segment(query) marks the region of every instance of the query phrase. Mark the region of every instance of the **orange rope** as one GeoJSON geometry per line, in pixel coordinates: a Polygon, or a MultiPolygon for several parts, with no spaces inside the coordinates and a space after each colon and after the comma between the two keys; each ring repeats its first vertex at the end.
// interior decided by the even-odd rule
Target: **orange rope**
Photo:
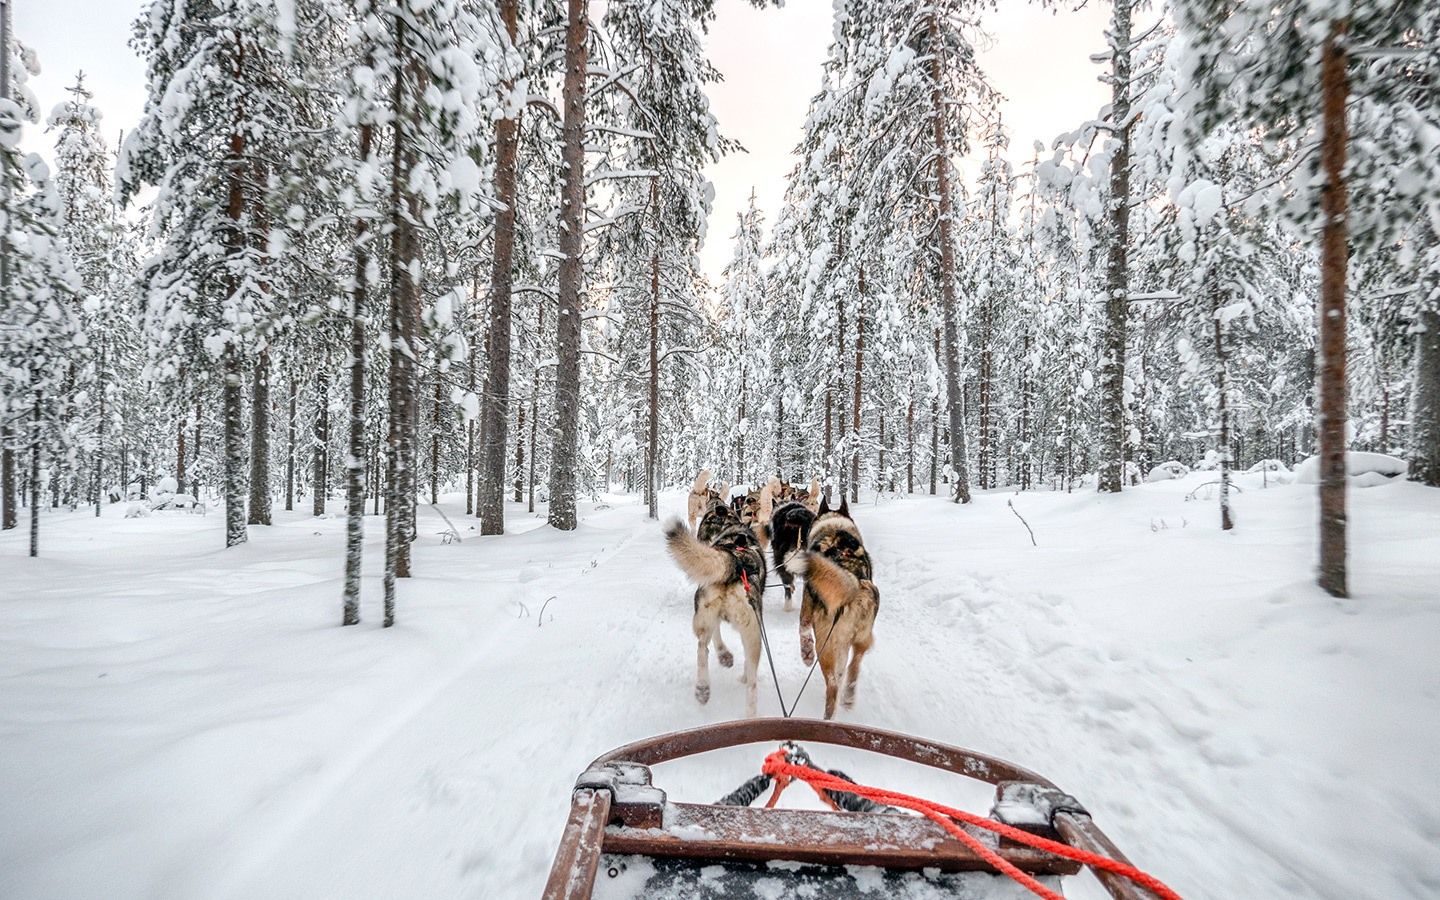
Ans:
{"type": "Polygon", "coordinates": [[[773,807],[780,793],[792,778],[805,781],[825,800],[824,790],[840,790],[921,813],[934,821],[992,866],[1046,900],[1065,900],[1062,896],[1046,887],[1005,859],[975,836],[959,826],[958,821],[988,830],[1022,844],[1073,860],[1089,867],[1121,876],[1149,890],[1164,900],[1182,900],[1178,894],[1154,877],[1128,864],[1062,843],[980,816],[901,793],[853,783],[816,769],[790,763],[783,747],[766,757],[761,770],[778,781],[767,807],[773,807]]]}

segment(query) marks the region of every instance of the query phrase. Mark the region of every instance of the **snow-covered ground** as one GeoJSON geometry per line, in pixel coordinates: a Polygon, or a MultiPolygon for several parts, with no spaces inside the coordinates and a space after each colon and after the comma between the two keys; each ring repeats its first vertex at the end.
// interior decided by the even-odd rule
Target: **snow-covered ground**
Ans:
{"type": "MultiPolygon", "coordinates": [[[[734,673],[717,669],[710,706],[695,703],[689,591],[633,497],[586,511],[580,531],[559,535],[514,508],[511,535],[441,544],[439,516],[423,506],[415,578],[401,584],[398,627],[379,628],[378,578],[367,577],[363,625],[338,628],[343,521],[283,512],[241,549],[221,550],[222,516],[60,513],[44,517],[41,560],[26,559],[23,528],[0,537],[0,898],[137,897],[535,897],[544,881],[577,772],[596,754],[637,737],[739,715],[744,695],[734,673]]],[[[1046,774],[1080,798],[1130,856],[1190,898],[1402,898],[1440,895],[1440,652],[1440,492],[1401,482],[1351,492],[1352,601],[1333,601],[1312,586],[1314,488],[1238,477],[1237,532],[1219,533],[1214,503],[1184,499],[1210,472],[1106,497],[1088,493],[1013,496],[1040,543],[1034,547],[1000,491],[961,508],[927,496],[865,503],[855,513],[876,560],[882,607],[853,719],[993,752],[1046,774]]],[[[989,791],[898,763],[821,747],[816,757],[865,781],[986,809],[989,791]]],[[[711,800],[756,771],[764,746],[661,767],[656,778],[678,799],[711,800]]],[[[773,590],[766,614],[787,699],[803,680],[794,623],[773,590]]],[[[779,712],[772,678],[761,666],[761,714],[779,712]]],[[[367,574],[378,572],[379,520],[370,518],[367,574]]],[[[823,692],[812,682],[798,713],[818,716],[823,692]]],[[[1077,883],[1073,896],[1097,897],[1094,886],[1077,883]]]]}

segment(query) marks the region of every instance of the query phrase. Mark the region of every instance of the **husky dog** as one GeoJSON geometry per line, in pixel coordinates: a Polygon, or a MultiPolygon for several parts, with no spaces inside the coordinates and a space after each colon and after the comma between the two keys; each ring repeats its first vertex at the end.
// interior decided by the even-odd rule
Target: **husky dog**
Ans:
{"type": "Polygon", "coordinates": [[[736,519],[730,507],[718,502],[702,519],[700,526],[701,536],[692,535],[677,518],[665,527],[666,546],[679,567],[697,584],[692,625],[697,641],[696,699],[704,705],[710,697],[708,648],[713,641],[721,667],[733,666],[733,656],[723,643],[719,625],[723,619],[740,632],[745,655],[742,681],[746,686],[746,716],[756,716],[758,667],[761,653],[762,601],[765,582],[765,563],[754,532],[736,519]],[[717,529],[708,539],[703,536],[707,531],[717,529]]]}
{"type": "Polygon", "coordinates": [[[696,527],[696,522],[710,507],[715,502],[725,503],[730,489],[728,483],[721,481],[713,488],[709,487],[712,473],[708,468],[700,471],[692,484],[692,488],[688,496],[688,520],[692,532],[696,527]]]}
{"type": "Polygon", "coordinates": [[[802,659],[808,666],[815,661],[815,637],[820,638],[819,664],[826,683],[825,719],[832,718],[843,677],[845,684],[843,703],[847,709],[853,706],[862,657],[873,645],[873,626],[879,603],[878,589],[874,586],[872,564],[856,525],[850,517],[846,500],[834,511],[824,499],[811,526],[805,551],[794,554],[786,565],[790,572],[805,579],[800,622],[802,659]]]}
{"type": "Polygon", "coordinates": [[[791,499],[778,504],[768,517],[765,530],[775,570],[779,575],[784,588],[784,608],[787,612],[793,609],[794,575],[785,567],[792,555],[806,547],[815,514],[800,501],[791,499]]]}

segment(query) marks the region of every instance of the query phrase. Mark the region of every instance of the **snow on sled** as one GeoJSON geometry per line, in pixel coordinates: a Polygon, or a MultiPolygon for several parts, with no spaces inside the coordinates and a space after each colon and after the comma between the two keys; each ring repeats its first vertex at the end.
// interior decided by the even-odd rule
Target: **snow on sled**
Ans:
{"type": "Polygon", "coordinates": [[[543,896],[547,900],[629,900],[640,897],[685,900],[891,897],[942,900],[1018,900],[1034,896],[1061,898],[1063,880],[1089,866],[1110,896],[1119,900],[1178,900],[1178,894],[1132,866],[1076,800],[1036,773],[984,754],[865,726],[809,719],[763,718],[717,724],[638,741],[598,757],[576,782],[569,816],[543,896]],[[843,773],[818,768],[800,742],[857,748],[951,772],[996,786],[996,800],[988,819],[917,798],[856,783],[843,773]],[[673,803],[651,780],[651,765],[753,742],[780,745],[765,757],[760,773],[714,804],[673,803]],[[786,809],[773,806],[783,789],[804,782],[830,810],[786,809]],[[750,806],[768,790],[772,791],[765,807],[750,806]]]}

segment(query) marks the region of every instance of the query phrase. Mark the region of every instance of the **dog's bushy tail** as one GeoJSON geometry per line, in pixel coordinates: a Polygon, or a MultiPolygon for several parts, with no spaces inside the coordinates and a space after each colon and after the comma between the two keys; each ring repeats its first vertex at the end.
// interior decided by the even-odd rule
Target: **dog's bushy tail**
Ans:
{"type": "Polygon", "coordinates": [[[787,564],[787,568],[794,574],[805,578],[807,585],[817,593],[827,610],[834,611],[854,597],[859,590],[861,584],[852,574],[822,555],[806,552],[796,553],[787,564]]]}
{"type": "Polygon", "coordinates": [[[692,492],[697,493],[703,493],[708,485],[710,481],[712,474],[710,469],[706,468],[700,471],[692,484],[692,492]]]}
{"type": "Polygon", "coordinates": [[[677,564],[694,583],[703,586],[721,582],[730,574],[732,563],[728,555],[701,541],[691,533],[679,518],[670,520],[665,529],[665,537],[668,551],[677,564]]]}

